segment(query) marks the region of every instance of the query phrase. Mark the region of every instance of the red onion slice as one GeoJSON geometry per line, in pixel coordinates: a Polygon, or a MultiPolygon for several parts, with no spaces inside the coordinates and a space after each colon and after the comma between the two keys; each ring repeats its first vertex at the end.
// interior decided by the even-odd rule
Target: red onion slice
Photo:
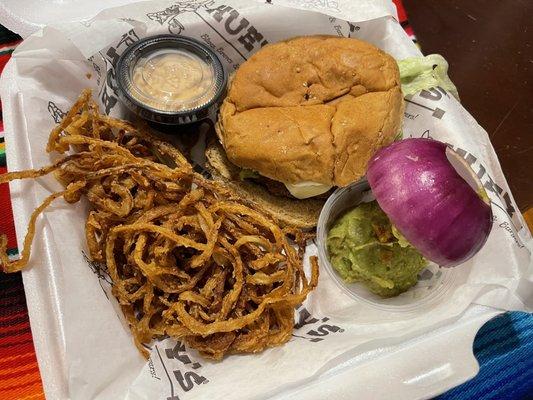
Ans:
{"type": "Polygon", "coordinates": [[[462,263],[469,259],[481,249],[486,242],[492,226],[492,213],[489,200],[481,183],[467,163],[444,143],[432,139],[414,138],[399,141],[379,150],[368,163],[367,178],[376,200],[395,226],[415,248],[419,250],[424,257],[444,267],[452,267],[462,263]]]}

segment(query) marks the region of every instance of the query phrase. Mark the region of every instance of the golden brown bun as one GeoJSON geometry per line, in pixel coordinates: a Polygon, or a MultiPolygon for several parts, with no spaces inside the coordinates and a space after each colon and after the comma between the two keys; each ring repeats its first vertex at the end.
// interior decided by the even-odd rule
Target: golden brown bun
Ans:
{"type": "Polygon", "coordinates": [[[229,162],[223,149],[218,143],[211,143],[207,148],[205,153],[207,161],[206,167],[213,176],[215,178],[222,181],[237,194],[241,197],[253,203],[260,209],[270,214],[283,226],[290,226],[302,229],[315,229],[320,212],[325,200],[316,198],[301,200],[278,196],[272,194],[262,186],[246,180],[243,181],[239,179],[240,168],[229,162]]]}
{"type": "Polygon", "coordinates": [[[252,169],[267,177],[288,183],[310,181],[337,186],[344,186],[361,178],[365,173],[367,162],[377,149],[392,142],[399,130],[403,112],[403,100],[400,85],[398,66],[392,57],[370,44],[359,40],[329,36],[311,36],[296,38],[266,46],[241,65],[235,74],[220,110],[217,132],[231,162],[241,167],[252,169]]]}

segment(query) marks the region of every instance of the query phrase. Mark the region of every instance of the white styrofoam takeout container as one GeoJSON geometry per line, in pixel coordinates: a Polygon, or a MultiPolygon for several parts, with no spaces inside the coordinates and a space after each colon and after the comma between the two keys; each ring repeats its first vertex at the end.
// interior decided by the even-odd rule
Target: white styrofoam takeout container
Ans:
{"type": "MultiPolygon", "coordinates": [[[[303,400],[320,398],[349,399],[357,397],[367,399],[389,399],[392,392],[395,398],[410,400],[431,398],[472,378],[478,373],[479,366],[472,352],[472,346],[476,334],[483,324],[501,312],[487,307],[471,306],[461,319],[451,325],[443,327],[417,339],[369,351],[338,367],[329,374],[277,399],[296,397],[303,400]]],[[[68,386],[64,357],[65,345],[59,320],[50,316],[61,311],[56,308],[55,291],[48,274],[52,270],[49,258],[42,261],[40,267],[22,271],[33,337],[46,396],[50,399],[68,399],[68,386]]],[[[20,108],[16,82],[12,77],[14,64],[8,63],[2,76],[3,93],[9,93],[2,98],[5,131],[16,132],[25,129],[20,114],[20,108]]],[[[9,146],[11,169],[17,169],[27,153],[27,143],[16,142],[16,148],[9,146]]],[[[13,202],[14,214],[31,213],[31,205],[19,198],[13,202]]],[[[49,239],[45,234],[43,242],[34,245],[47,248],[49,239]]],[[[12,182],[12,186],[15,192],[22,182],[12,182]]]]}
{"type": "MultiPolygon", "coordinates": [[[[406,342],[393,343],[389,346],[370,350],[337,367],[326,375],[274,398],[279,399],[297,398],[302,400],[323,398],[346,399],[360,398],[367,399],[423,399],[430,398],[464,382],[478,374],[479,366],[472,352],[472,346],[476,333],[484,323],[501,312],[492,308],[472,305],[461,318],[454,323],[435,330],[430,333],[406,342]]],[[[61,312],[57,307],[55,288],[49,277],[53,255],[42,260],[40,267],[24,271],[23,276],[33,337],[46,396],[51,399],[68,399],[68,387],[65,357],[65,343],[60,319],[49,317],[61,312]]],[[[25,37],[52,21],[60,19],[64,21],[90,18],[104,8],[135,2],[131,0],[94,0],[89,2],[78,0],[49,1],[43,0],[3,0],[0,4],[0,23],[25,37]]],[[[18,92],[17,83],[13,77],[14,63],[8,63],[2,76],[2,98],[5,132],[18,132],[25,129],[18,92]]],[[[9,144],[10,169],[19,169],[28,153],[28,142],[18,141],[9,144]]],[[[32,204],[20,198],[13,200],[14,215],[32,213],[32,204]]],[[[34,245],[44,249],[49,248],[50,239],[44,227],[43,241],[34,245]]],[[[17,192],[22,186],[22,182],[13,182],[12,187],[17,192]]]]}

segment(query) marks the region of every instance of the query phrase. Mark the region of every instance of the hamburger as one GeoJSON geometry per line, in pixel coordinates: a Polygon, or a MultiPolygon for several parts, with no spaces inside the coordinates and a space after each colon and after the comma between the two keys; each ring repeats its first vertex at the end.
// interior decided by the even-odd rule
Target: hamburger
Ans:
{"type": "Polygon", "coordinates": [[[242,196],[254,202],[273,215],[283,224],[307,229],[315,227],[320,210],[330,190],[360,180],[365,174],[367,163],[376,150],[391,143],[399,132],[403,111],[403,103],[398,66],[391,56],[369,43],[354,39],[329,36],[310,36],[296,38],[265,46],[239,67],[231,80],[226,97],[221,106],[216,127],[218,140],[210,144],[206,151],[208,166],[214,176],[224,180],[242,196]]]}

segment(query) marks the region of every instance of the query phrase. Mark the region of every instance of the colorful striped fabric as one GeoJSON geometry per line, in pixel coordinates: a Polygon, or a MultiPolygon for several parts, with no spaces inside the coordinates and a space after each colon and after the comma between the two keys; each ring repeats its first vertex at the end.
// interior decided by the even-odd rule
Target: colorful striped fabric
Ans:
{"type": "Polygon", "coordinates": [[[521,312],[513,312],[504,314],[495,318],[482,327],[476,337],[474,344],[474,353],[481,367],[477,377],[451,390],[436,399],[441,400],[533,400],[533,315],[521,312]]]}
{"type": "MultiPolygon", "coordinates": [[[[12,400],[19,399],[44,399],[43,389],[32,338],[28,316],[21,273],[8,275],[0,273],[0,399],[12,400]]],[[[0,232],[8,235],[9,255],[17,255],[17,246],[8,185],[3,183],[0,187],[0,232]]],[[[20,37],[0,26],[0,73],[9,59],[12,51],[20,41],[20,37]]],[[[0,174],[7,171],[3,127],[0,107],[0,174]]]]}
{"type": "MultiPolygon", "coordinates": [[[[485,325],[477,335],[474,346],[474,352],[481,365],[481,370],[477,377],[439,397],[438,400],[456,400],[485,399],[504,400],[533,399],[533,316],[523,313],[506,313],[485,325]]],[[[0,273],[0,400],[45,399],[31,334],[21,274],[8,275],[0,273]]],[[[17,247],[8,185],[4,184],[0,186],[0,233],[7,234],[10,255],[17,255],[17,247]]],[[[0,73],[7,62],[13,49],[20,41],[19,37],[0,26],[0,73]]],[[[0,105],[0,174],[6,172],[5,146],[0,105]]],[[[400,22],[411,38],[415,40],[413,32],[407,21],[407,16],[400,0],[394,0],[398,8],[400,22]]]]}
{"type": "Polygon", "coordinates": [[[21,276],[20,274],[0,275],[0,399],[28,399],[44,399],[44,395],[30,328],[21,276]]]}

